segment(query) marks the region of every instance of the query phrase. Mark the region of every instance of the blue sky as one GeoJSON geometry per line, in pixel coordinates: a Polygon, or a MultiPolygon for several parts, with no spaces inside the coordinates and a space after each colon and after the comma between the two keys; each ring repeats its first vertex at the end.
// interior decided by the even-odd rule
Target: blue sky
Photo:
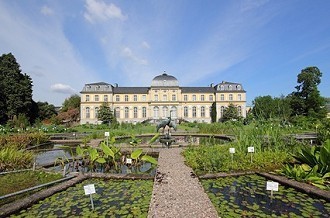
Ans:
{"type": "Polygon", "coordinates": [[[277,97],[291,93],[297,84],[297,76],[303,68],[316,65],[323,73],[322,82],[319,87],[322,96],[330,97],[330,1],[326,0],[213,0],[144,0],[138,1],[128,0],[124,1],[110,0],[43,0],[2,0],[0,4],[0,54],[12,52],[16,58],[23,72],[31,76],[33,81],[33,97],[35,101],[46,101],[57,106],[62,104],[65,98],[81,91],[85,83],[100,82],[117,83],[121,86],[150,86],[152,79],[165,71],[178,79],[180,86],[206,86],[226,81],[241,83],[247,92],[248,105],[257,96],[269,95],[277,97]]]}

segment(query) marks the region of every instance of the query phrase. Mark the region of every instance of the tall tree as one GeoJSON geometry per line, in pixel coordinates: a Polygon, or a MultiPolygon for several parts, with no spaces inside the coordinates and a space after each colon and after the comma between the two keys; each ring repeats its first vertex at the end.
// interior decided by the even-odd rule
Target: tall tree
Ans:
{"type": "Polygon", "coordinates": [[[72,109],[76,108],[78,109],[80,108],[80,104],[81,100],[80,96],[76,94],[72,95],[68,98],[66,98],[62,105],[62,107],[61,111],[64,112],[69,111],[67,110],[72,109]]]}
{"type": "Polygon", "coordinates": [[[223,115],[221,119],[221,121],[225,122],[226,121],[232,120],[239,119],[239,115],[238,110],[236,106],[232,104],[228,104],[230,105],[224,109],[223,115]]]}
{"type": "Polygon", "coordinates": [[[215,101],[214,103],[213,101],[211,108],[211,121],[212,123],[217,122],[216,117],[217,119],[216,105],[215,101]]]}
{"type": "Polygon", "coordinates": [[[272,97],[268,95],[269,96],[260,96],[255,98],[252,102],[254,106],[253,107],[252,112],[254,116],[255,117],[259,119],[263,119],[267,120],[273,118],[281,119],[282,120],[286,120],[290,117],[291,111],[290,104],[288,100],[288,99],[283,96],[279,98],[272,98],[272,97]]]}
{"type": "Polygon", "coordinates": [[[326,117],[325,99],[319,94],[318,86],[321,82],[322,73],[320,71],[317,67],[313,66],[314,67],[308,67],[302,70],[300,74],[298,74],[297,79],[298,85],[295,87],[296,91],[292,93],[289,97],[290,97],[291,107],[293,111],[293,115],[301,115],[315,117],[320,119],[326,117]]]}
{"type": "Polygon", "coordinates": [[[57,114],[55,108],[55,106],[51,104],[48,104],[48,102],[37,102],[38,108],[38,114],[37,118],[39,118],[42,122],[42,120],[49,119],[55,115],[57,114]]]}
{"type": "Polygon", "coordinates": [[[28,116],[30,112],[32,104],[32,81],[30,77],[26,74],[21,73],[20,67],[15,58],[11,53],[7,54],[3,54],[0,58],[0,87],[1,93],[0,102],[0,110],[2,111],[0,114],[0,120],[2,123],[7,121],[8,119],[12,119],[20,114],[25,114],[23,115],[28,116]]]}
{"type": "Polygon", "coordinates": [[[115,123],[116,121],[116,119],[113,112],[107,104],[107,103],[104,102],[100,107],[98,111],[98,120],[102,121],[102,123],[115,123]]]}

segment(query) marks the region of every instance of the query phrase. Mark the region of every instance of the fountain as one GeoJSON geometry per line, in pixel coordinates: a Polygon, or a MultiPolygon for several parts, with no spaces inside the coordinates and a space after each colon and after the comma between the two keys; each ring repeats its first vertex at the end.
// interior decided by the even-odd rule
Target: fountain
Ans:
{"type": "Polygon", "coordinates": [[[169,148],[170,147],[172,143],[176,141],[171,135],[171,131],[172,127],[176,132],[177,128],[175,122],[171,118],[171,112],[173,111],[170,111],[170,115],[166,120],[162,120],[162,121],[158,123],[156,128],[157,132],[162,128],[163,135],[161,137],[160,135],[159,142],[163,145],[169,148]]]}

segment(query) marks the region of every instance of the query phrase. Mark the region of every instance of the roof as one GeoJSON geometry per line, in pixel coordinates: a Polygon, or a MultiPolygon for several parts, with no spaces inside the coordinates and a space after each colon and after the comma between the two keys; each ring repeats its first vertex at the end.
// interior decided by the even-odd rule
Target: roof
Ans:
{"type": "Polygon", "coordinates": [[[214,87],[181,87],[182,94],[183,93],[214,93],[215,91],[214,87]]]}
{"type": "Polygon", "coordinates": [[[169,75],[165,73],[161,74],[163,75],[159,75],[154,78],[151,83],[151,87],[178,87],[179,85],[178,80],[173,76],[169,75]]]}
{"type": "Polygon", "coordinates": [[[113,93],[116,94],[148,94],[148,92],[149,88],[147,87],[114,87],[113,89],[113,93]]]}

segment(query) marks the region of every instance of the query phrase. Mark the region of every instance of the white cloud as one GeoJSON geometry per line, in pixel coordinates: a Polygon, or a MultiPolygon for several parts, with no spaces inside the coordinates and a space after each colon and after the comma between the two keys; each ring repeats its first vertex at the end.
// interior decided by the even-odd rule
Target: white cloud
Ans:
{"type": "Polygon", "coordinates": [[[44,7],[43,5],[40,11],[43,15],[50,16],[54,14],[54,11],[50,8],[48,6],[44,5],[44,7]]]}
{"type": "Polygon", "coordinates": [[[131,60],[132,60],[138,64],[143,65],[147,65],[148,63],[148,61],[144,59],[139,58],[134,54],[133,53],[131,49],[129,47],[125,47],[122,51],[121,53],[123,57],[125,57],[131,60]]]}
{"type": "Polygon", "coordinates": [[[65,94],[75,94],[76,92],[73,88],[68,85],[59,83],[51,85],[51,89],[53,92],[65,94]]]}
{"type": "Polygon", "coordinates": [[[85,19],[92,23],[95,21],[104,21],[115,18],[116,19],[123,20],[127,19],[127,16],[123,15],[121,9],[112,3],[108,4],[101,0],[86,0],[85,5],[86,10],[87,10],[84,14],[85,19]]]}
{"type": "Polygon", "coordinates": [[[148,49],[150,49],[150,45],[145,41],[142,42],[142,47],[148,49]]]}

